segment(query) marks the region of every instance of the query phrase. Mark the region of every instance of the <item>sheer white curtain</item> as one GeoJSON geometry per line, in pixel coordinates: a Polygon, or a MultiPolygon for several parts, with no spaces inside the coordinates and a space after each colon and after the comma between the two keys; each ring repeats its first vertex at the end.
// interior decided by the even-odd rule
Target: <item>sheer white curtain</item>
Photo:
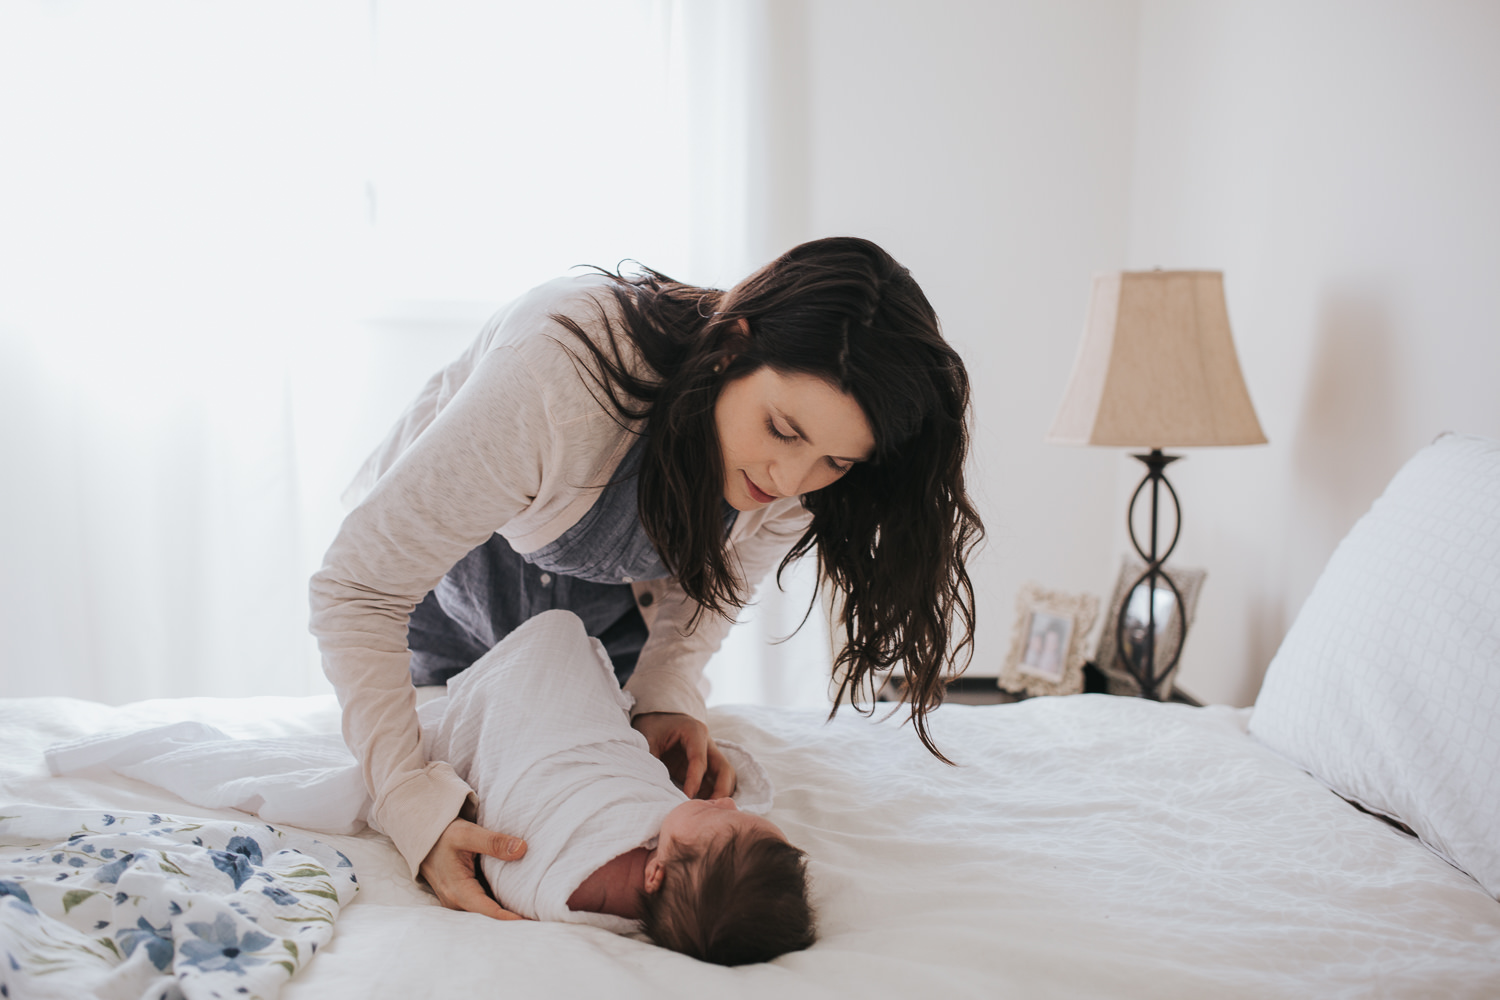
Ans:
{"type": "Polygon", "coordinates": [[[17,2],[0,7],[0,466],[0,675],[5,695],[68,694],[114,701],[164,694],[302,692],[312,681],[301,630],[305,601],[294,584],[303,567],[288,359],[295,344],[318,328],[347,290],[351,244],[360,223],[355,107],[362,45],[357,12],[339,5],[81,2],[17,2]]]}
{"type": "MultiPolygon", "coordinates": [[[[355,466],[428,373],[459,349],[494,305],[574,264],[638,259],[692,281],[729,283],[776,250],[753,239],[754,31],[764,9],[730,2],[222,2],[18,2],[0,7],[0,695],[67,694],[108,701],[195,694],[302,693],[325,689],[306,624],[306,583],[342,514],[335,499],[355,466]]],[[[787,701],[759,663],[764,643],[737,638],[715,673],[738,699],[787,701]]],[[[816,627],[799,640],[821,653],[816,627]]]]}

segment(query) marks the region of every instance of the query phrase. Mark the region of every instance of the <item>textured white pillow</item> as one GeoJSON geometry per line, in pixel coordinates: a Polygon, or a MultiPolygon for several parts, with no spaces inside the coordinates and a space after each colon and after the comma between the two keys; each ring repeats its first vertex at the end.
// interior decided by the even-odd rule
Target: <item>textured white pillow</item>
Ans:
{"type": "Polygon", "coordinates": [[[1500,899],[1500,440],[1447,434],[1414,455],[1337,548],[1271,664],[1249,724],[1252,734],[1351,800],[1407,825],[1433,850],[1477,879],[1490,894],[1500,899]]]}

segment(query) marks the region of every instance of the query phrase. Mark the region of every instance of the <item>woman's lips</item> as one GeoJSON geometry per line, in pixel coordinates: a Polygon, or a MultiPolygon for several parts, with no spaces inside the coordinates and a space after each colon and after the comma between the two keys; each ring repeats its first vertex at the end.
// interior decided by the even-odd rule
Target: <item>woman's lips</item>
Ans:
{"type": "Polygon", "coordinates": [[[775,497],[759,489],[750,478],[747,473],[742,472],[747,485],[747,489],[752,499],[760,503],[769,503],[775,500],[775,497]]]}

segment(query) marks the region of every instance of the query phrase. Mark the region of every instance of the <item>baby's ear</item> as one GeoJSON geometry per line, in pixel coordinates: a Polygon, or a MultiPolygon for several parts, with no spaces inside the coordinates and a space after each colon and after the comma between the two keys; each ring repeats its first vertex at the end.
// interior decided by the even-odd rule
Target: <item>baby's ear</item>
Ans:
{"type": "Polygon", "coordinates": [[[664,877],[665,867],[659,859],[657,852],[653,851],[648,858],[644,870],[644,879],[643,890],[647,895],[655,894],[661,887],[664,877]]]}

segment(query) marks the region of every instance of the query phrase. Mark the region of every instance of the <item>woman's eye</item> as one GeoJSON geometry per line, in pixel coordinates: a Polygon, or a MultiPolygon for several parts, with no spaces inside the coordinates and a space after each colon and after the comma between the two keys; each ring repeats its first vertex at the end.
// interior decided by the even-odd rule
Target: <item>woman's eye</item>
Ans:
{"type": "Polygon", "coordinates": [[[797,440],[797,436],[784,434],[777,428],[773,419],[768,418],[766,423],[768,431],[777,439],[784,442],[789,442],[797,440]]]}
{"type": "MultiPolygon", "coordinates": [[[[788,443],[800,440],[800,436],[795,434],[785,434],[777,427],[774,418],[768,417],[766,421],[766,428],[773,437],[779,441],[788,443]]],[[[828,457],[825,463],[839,475],[847,474],[852,469],[853,465],[842,465],[828,457]]]]}

